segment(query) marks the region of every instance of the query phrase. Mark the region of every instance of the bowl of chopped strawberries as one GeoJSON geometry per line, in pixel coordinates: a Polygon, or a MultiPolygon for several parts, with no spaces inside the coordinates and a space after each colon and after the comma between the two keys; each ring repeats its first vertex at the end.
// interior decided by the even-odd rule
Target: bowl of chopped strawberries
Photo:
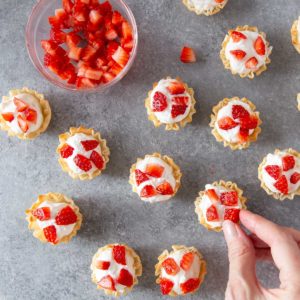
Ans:
{"type": "Polygon", "coordinates": [[[132,66],[137,52],[138,36],[135,19],[128,5],[122,0],[39,0],[33,9],[28,21],[26,29],[26,44],[31,61],[39,72],[52,83],[62,88],[73,91],[102,91],[116,83],[124,77],[132,66]]]}

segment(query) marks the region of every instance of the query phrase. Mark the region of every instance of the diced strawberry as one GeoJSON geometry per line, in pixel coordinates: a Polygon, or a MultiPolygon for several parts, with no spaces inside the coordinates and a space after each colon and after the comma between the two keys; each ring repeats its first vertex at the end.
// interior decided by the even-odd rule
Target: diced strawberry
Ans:
{"type": "Polygon", "coordinates": [[[288,194],[288,183],[287,179],[285,175],[283,175],[275,182],[274,186],[277,190],[284,194],[288,194]]]}
{"type": "Polygon", "coordinates": [[[91,161],[87,158],[84,156],[80,154],[77,154],[74,158],[74,162],[77,166],[78,167],[82,170],[86,172],[88,172],[92,167],[91,161]]]}
{"type": "Polygon", "coordinates": [[[174,191],[171,185],[166,181],[156,187],[157,192],[163,195],[173,195],[174,193],[174,191]]]}
{"type": "Polygon", "coordinates": [[[81,141],[81,143],[82,145],[85,150],[85,151],[89,151],[95,149],[99,144],[100,143],[96,140],[84,140],[86,141],[81,141]]]}
{"type": "Polygon", "coordinates": [[[248,111],[241,105],[233,105],[232,108],[232,115],[234,119],[244,118],[246,117],[250,117],[250,115],[248,111]]]}
{"type": "Polygon", "coordinates": [[[100,57],[98,58],[97,58],[95,62],[96,66],[96,67],[100,69],[101,67],[107,64],[107,60],[105,58],[101,57],[100,57]]]}
{"type": "Polygon", "coordinates": [[[55,28],[52,28],[50,32],[50,38],[59,44],[61,44],[65,42],[66,42],[66,33],[65,33],[59,29],[55,28]]]}
{"type": "Polygon", "coordinates": [[[140,197],[145,198],[150,198],[156,195],[157,195],[156,189],[151,185],[148,185],[144,186],[140,193],[140,197]]]}
{"type": "Polygon", "coordinates": [[[86,22],[88,20],[88,16],[89,12],[88,8],[85,4],[78,1],[76,1],[74,6],[73,9],[73,16],[77,21],[82,22],[86,22]]]}
{"type": "Polygon", "coordinates": [[[62,0],[63,7],[66,12],[66,13],[70,14],[72,11],[72,9],[74,5],[72,1],[70,0],[62,0]]]}
{"type": "Polygon", "coordinates": [[[238,42],[243,39],[247,39],[247,37],[242,33],[238,31],[232,31],[231,34],[231,38],[232,38],[234,42],[238,42]]]}
{"type": "Polygon", "coordinates": [[[77,216],[73,209],[69,206],[66,206],[60,210],[55,218],[56,224],[59,225],[68,225],[73,224],[77,222],[77,216]]]}
{"type": "Polygon", "coordinates": [[[109,1],[105,1],[104,3],[100,4],[100,7],[99,8],[102,15],[104,15],[108,14],[112,12],[112,7],[109,1]]]}
{"type": "Polygon", "coordinates": [[[24,101],[16,97],[13,98],[14,105],[15,105],[18,112],[23,112],[28,108],[28,104],[24,101]]]}
{"type": "Polygon", "coordinates": [[[51,216],[51,212],[49,207],[40,207],[42,208],[38,208],[32,211],[32,215],[36,218],[41,221],[49,220],[51,216]]]}
{"type": "Polygon", "coordinates": [[[100,5],[99,0],[89,0],[89,6],[92,10],[93,9],[99,8],[100,5]]]}
{"type": "Polygon", "coordinates": [[[89,19],[92,24],[96,24],[96,25],[100,23],[101,23],[102,19],[103,21],[103,16],[101,14],[99,9],[95,10],[91,10],[89,14],[89,19]]]}
{"type": "Polygon", "coordinates": [[[205,193],[209,198],[211,201],[215,201],[217,202],[219,201],[219,197],[216,192],[215,189],[209,189],[205,191],[205,193]]]}
{"type": "Polygon", "coordinates": [[[220,220],[219,219],[219,217],[217,209],[215,205],[211,205],[207,210],[206,212],[206,216],[207,220],[211,222],[216,221],[220,220]]]}
{"type": "Polygon", "coordinates": [[[108,30],[107,30],[105,34],[106,39],[112,41],[110,40],[115,40],[118,36],[118,34],[116,30],[112,28],[108,30]]]}
{"type": "Polygon", "coordinates": [[[229,130],[236,127],[237,125],[238,127],[238,123],[235,122],[232,118],[228,117],[224,117],[219,120],[218,121],[218,125],[220,129],[225,130],[229,130]]]}
{"type": "Polygon", "coordinates": [[[111,59],[112,55],[114,55],[117,50],[119,46],[119,44],[115,41],[110,41],[107,46],[106,51],[108,61],[109,60],[111,59]]]}
{"type": "Polygon", "coordinates": [[[124,265],[126,265],[126,250],[124,246],[122,245],[114,245],[113,248],[112,253],[113,251],[113,257],[115,261],[119,264],[124,265]]]}
{"type": "Polygon", "coordinates": [[[65,144],[64,144],[62,148],[60,150],[60,154],[62,158],[67,158],[71,156],[73,154],[74,148],[67,144],[67,143],[65,144]]]}
{"type": "Polygon", "coordinates": [[[104,162],[105,163],[103,158],[98,152],[94,151],[91,154],[90,158],[91,160],[99,170],[102,170],[104,166],[104,162]]]}
{"type": "Polygon", "coordinates": [[[237,209],[234,208],[230,209],[225,209],[224,220],[229,220],[235,223],[238,223],[239,221],[239,217],[240,209],[237,209]]]}
{"type": "Polygon", "coordinates": [[[68,28],[66,21],[68,20],[68,16],[66,12],[63,8],[60,8],[55,10],[55,16],[50,16],[48,19],[49,23],[52,27],[59,28],[68,28]]]}
{"type": "Polygon", "coordinates": [[[1,114],[4,120],[10,122],[12,122],[14,119],[14,114],[12,113],[3,113],[1,114]]]}
{"type": "Polygon", "coordinates": [[[133,277],[131,273],[127,270],[125,269],[121,269],[121,270],[117,279],[117,283],[118,283],[127,287],[131,287],[133,284],[133,277]]]}
{"type": "Polygon", "coordinates": [[[265,167],[265,171],[273,178],[276,180],[279,179],[279,178],[281,174],[281,168],[277,165],[269,165],[265,167]]]}
{"type": "Polygon", "coordinates": [[[115,53],[112,55],[112,59],[121,66],[124,67],[125,67],[128,61],[130,56],[129,55],[123,48],[119,46],[115,53]]]}
{"type": "Polygon", "coordinates": [[[254,115],[250,115],[250,117],[248,117],[240,118],[239,120],[241,127],[241,128],[248,129],[255,129],[258,125],[258,118],[254,115]]]}
{"type": "Polygon", "coordinates": [[[187,105],[173,105],[171,110],[171,114],[172,118],[176,118],[176,117],[185,113],[187,108],[187,105]]]}
{"type": "Polygon", "coordinates": [[[180,284],[180,287],[183,293],[185,294],[190,293],[194,291],[199,287],[200,283],[200,279],[198,278],[192,278],[190,279],[189,279],[185,282],[180,284]]]}
{"type": "Polygon", "coordinates": [[[123,21],[122,24],[122,37],[126,40],[132,40],[133,36],[132,33],[132,29],[130,25],[127,21],[123,21]]]}
{"type": "Polygon", "coordinates": [[[77,47],[73,46],[72,49],[71,47],[68,53],[68,57],[71,59],[76,60],[74,61],[79,61],[81,56],[82,50],[84,49],[77,47]]]}
{"type": "Polygon", "coordinates": [[[97,260],[95,265],[97,269],[106,270],[108,270],[110,266],[110,262],[108,261],[101,261],[97,260]]]}
{"type": "Polygon", "coordinates": [[[103,82],[106,83],[107,83],[111,81],[115,78],[115,75],[109,72],[105,72],[103,75],[103,82]]]}
{"type": "Polygon", "coordinates": [[[295,166],[296,161],[295,160],[294,156],[290,155],[285,155],[287,156],[282,157],[282,163],[283,171],[287,171],[294,168],[295,166]]]}
{"type": "Polygon", "coordinates": [[[82,60],[88,62],[86,61],[90,61],[90,60],[96,53],[98,51],[89,45],[84,48],[83,49],[83,50],[81,54],[81,58],[82,60]]]}
{"type": "Polygon", "coordinates": [[[223,3],[225,1],[223,0],[215,0],[216,3],[223,3]]]}
{"type": "Polygon", "coordinates": [[[241,128],[240,128],[239,132],[237,138],[238,136],[238,142],[241,144],[243,144],[247,142],[249,138],[249,129],[241,128]]]}
{"type": "Polygon", "coordinates": [[[114,63],[110,69],[110,72],[116,76],[124,69],[116,63],[114,63]]]}
{"type": "Polygon", "coordinates": [[[126,50],[129,54],[132,50],[134,45],[134,41],[133,40],[129,40],[129,41],[126,40],[124,41],[125,40],[121,41],[121,45],[125,51],[126,50]]]}
{"type": "Polygon", "coordinates": [[[161,177],[164,171],[164,167],[160,165],[156,164],[147,164],[145,172],[146,174],[152,177],[159,178],[161,177]]]}
{"type": "Polygon", "coordinates": [[[103,277],[98,283],[98,285],[104,289],[110,290],[113,291],[117,290],[115,288],[115,284],[113,278],[109,275],[107,275],[103,277]]]}
{"type": "Polygon", "coordinates": [[[161,292],[163,295],[167,295],[172,291],[174,284],[171,280],[164,278],[160,278],[160,286],[161,292]]]}
{"type": "Polygon", "coordinates": [[[55,244],[57,243],[57,236],[56,229],[54,225],[50,225],[50,226],[44,228],[43,231],[45,237],[48,242],[55,244]]]}
{"type": "Polygon", "coordinates": [[[174,259],[169,257],[163,261],[162,266],[166,272],[168,274],[173,276],[177,274],[180,270],[179,266],[177,264],[174,259]]]}
{"type": "Polygon", "coordinates": [[[185,87],[183,83],[179,81],[171,81],[168,87],[167,86],[167,90],[173,95],[176,95],[181,94],[185,92],[185,87]]]}
{"type": "Polygon", "coordinates": [[[29,127],[26,120],[22,117],[24,116],[18,115],[17,119],[18,123],[19,126],[21,130],[25,133],[28,131],[29,127]]]}
{"type": "Polygon", "coordinates": [[[68,81],[68,83],[74,84],[76,81],[77,77],[76,70],[73,64],[70,63],[66,64],[63,68],[63,73],[64,79],[65,77],[68,81]]]}
{"type": "Polygon", "coordinates": [[[225,192],[221,193],[220,198],[221,203],[226,206],[234,206],[238,205],[238,193],[235,191],[228,191],[230,192],[225,192]]]}
{"type": "Polygon", "coordinates": [[[231,50],[230,52],[237,60],[241,60],[246,56],[246,52],[242,50],[231,50]]]}
{"type": "Polygon", "coordinates": [[[99,70],[91,68],[88,68],[85,73],[84,77],[98,81],[99,80],[100,80],[103,74],[103,72],[99,70]]]}
{"type": "Polygon", "coordinates": [[[300,173],[296,172],[294,173],[293,173],[290,179],[290,182],[293,184],[297,184],[300,180],[300,173]]]}
{"type": "Polygon", "coordinates": [[[196,62],[196,57],[195,53],[193,49],[188,47],[184,47],[181,52],[180,59],[183,63],[192,63],[196,62]]]}
{"type": "Polygon", "coordinates": [[[259,36],[256,40],[254,44],[254,47],[257,53],[257,54],[261,55],[265,55],[266,51],[265,43],[264,42],[262,38],[262,37],[259,36]]]}
{"type": "Polygon", "coordinates": [[[79,88],[85,89],[86,88],[93,88],[97,85],[96,84],[93,80],[86,78],[82,77],[78,77],[76,81],[76,86],[79,88]]]}
{"type": "Polygon", "coordinates": [[[51,55],[55,55],[55,50],[57,49],[58,45],[56,42],[49,40],[42,40],[41,43],[41,45],[45,52],[49,53],[51,55]]]}
{"type": "Polygon", "coordinates": [[[173,103],[177,105],[183,106],[187,106],[189,101],[189,97],[181,96],[176,96],[178,97],[173,97],[172,100],[173,103]]]}
{"type": "Polygon", "coordinates": [[[168,105],[166,96],[162,93],[158,91],[156,91],[153,97],[152,106],[152,110],[155,112],[159,112],[164,111],[167,107],[168,105]]]}
{"type": "Polygon", "coordinates": [[[112,15],[112,24],[114,25],[118,25],[122,23],[123,19],[122,15],[117,11],[114,11],[112,15]]]}
{"type": "Polygon", "coordinates": [[[183,270],[188,271],[191,267],[193,263],[194,259],[194,254],[191,252],[187,252],[189,253],[185,253],[182,258],[180,264],[180,266],[183,270]]]}
{"type": "Polygon", "coordinates": [[[29,108],[28,108],[24,111],[24,115],[26,120],[35,124],[36,124],[37,118],[37,111],[33,109],[29,108]]]}
{"type": "Polygon", "coordinates": [[[81,41],[81,37],[74,32],[71,32],[66,35],[66,44],[67,44],[69,48],[71,48],[78,45],[80,42],[81,41]]]}
{"type": "Polygon", "coordinates": [[[256,69],[257,63],[258,65],[258,60],[254,57],[253,57],[248,60],[247,61],[245,64],[246,68],[251,69],[256,69]]]}
{"type": "Polygon", "coordinates": [[[141,183],[142,183],[150,179],[149,178],[144,172],[143,172],[137,169],[135,171],[135,180],[138,187],[141,183]]]}

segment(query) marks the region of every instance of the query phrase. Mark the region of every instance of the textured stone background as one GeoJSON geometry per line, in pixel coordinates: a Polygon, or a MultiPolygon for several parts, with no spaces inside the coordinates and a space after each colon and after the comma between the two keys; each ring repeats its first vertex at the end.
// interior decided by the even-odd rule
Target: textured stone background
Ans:
{"type": "MultiPolygon", "coordinates": [[[[125,242],[137,250],[143,261],[144,273],[137,288],[126,299],[162,299],[154,277],[154,264],[162,250],[174,244],[194,245],[202,251],[208,263],[208,274],[199,294],[184,299],[223,299],[227,278],[228,265],[226,247],[222,234],[208,232],[198,224],[193,202],[198,192],[207,183],[220,179],[236,181],[249,199],[248,205],[250,209],[279,223],[300,228],[298,199],[281,203],[272,199],[261,189],[257,177],[257,167],[263,157],[277,147],[282,148],[291,147],[300,150],[299,133],[299,113],[296,108],[296,95],[300,90],[300,55],[296,53],[290,41],[290,26],[300,13],[300,0],[250,0],[230,0],[223,12],[213,17],[200,17],[186,10],[179,0],[128,1],[137,20],[140,38],[140,45],[137,58],[130,73],[114,88],[104,94],[72,94],[51,85],[42,78],[33,67],[26,52],[24,40],[24,27],[35,0],[1,0],[0,11],[0,93],[5,96],[10,88],[27,86],[44,93],[49,100],[53,111],[53,119],[47,132],[34,141],[29,142],[7,137],[5,133],[0,133],[0,201],[0,299],[22,299],[26,300],[55,299],[105,299],[91,282],[89,266],[93,255],[99,246],[114,242],[125,242]],[[78,235],[69,244],[56,247],[42,244],[31,235],[27,228],[24,212],[36,199],[38,194],[50,191],[65,193],[76,200],[84,216],[84,224],[78,235]],[[111,160],[104,175],[90,182],[75,181],[60,170],[55,152],[58,142],[57,135],[81,124],[98,129],[107,140],[112,153],[111,160]],[[263,130],[258,142],[245,151],[234,152],[215,141],[208,126],[211,108],[223,97],[246,96],[256,104],[263,120],[263,130]],[[176,133],[157,129],[147,120],[144,99],[153,82],[167,75],[180,76],[196,91],[197,112],[191,125],[176,133]],[[243,24],[255,25],[265,32],[274,48],[271,64],[266,73],[252,81],[232,76],[223,66],[219,58],[220,45],[227,30],[243,24]],[[172,156],[179,165],[183,173],[182,186],[176,198],[169,202],[150,206],[138,199],[127,182],[130,165],[138,158],[155,151],[172,156]],[[181,46],[186,43],[195,48],[198,54],[198,63],[191,65],[182,65],[178,59],[181,46]]],[[[278,282],[276,270],[266,263],[257,270],[267,286],[275,286],[278,282]]]]}

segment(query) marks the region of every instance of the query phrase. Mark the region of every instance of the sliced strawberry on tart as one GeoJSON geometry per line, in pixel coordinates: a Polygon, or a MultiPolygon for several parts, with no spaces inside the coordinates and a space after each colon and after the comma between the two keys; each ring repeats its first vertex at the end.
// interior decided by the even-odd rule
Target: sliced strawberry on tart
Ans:
{"type": "Polygon", "coordinates": [[[210,16],[215,14],[219,12],[224,8],[228,1],[229,0],[183,0],[183,4],[191,11],[192,11],[198,15],[203,15],[210,16]]]}

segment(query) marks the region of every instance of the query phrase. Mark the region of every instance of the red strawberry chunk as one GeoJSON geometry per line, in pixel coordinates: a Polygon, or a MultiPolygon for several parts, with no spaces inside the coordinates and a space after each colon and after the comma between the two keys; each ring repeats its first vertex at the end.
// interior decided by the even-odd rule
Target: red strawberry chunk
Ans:
{"type": "Polygon", "coordinates": [[[71,59],[76,60],[74,61],[78,61],[80,60],[83,49],[75,46],[71,47],[68,53],[68,57],[71,59]]]}
{"type": "Polygon", "coordinates": [[[105,72],[103,75],[103,82],[106,83],[107,83],[111,81],[115,78],[115,75],[109,72],[105,72]]]}
{"type": "Polygon", "coordinates": [[[300,173],[296,172],[294,173],[293,173],[290,179],[290,182],[293,184],[297,184],[300,180],[300,173]]]}
{"type": "Polygon", "coordinates": [[[121,269],[121,270],[117,279],[117,281],[118,283],[127,287],[131,287],[133,284],[133,277],[129,271],[125,269],[121,269]]]}
{"type": "Polygon", "coordinates": [[[18,124],[21,130],[25,133],[28,131],[29,127],[26,120],[25,120],[23,116],[20,115],[19,114],[17,118],[18,124]]]}
{"type": "Polygon", "coordinates": [[[194,254],[191,252],[187,252],[189,253],[185,253],[182,258],[180,264],[180,266],[183,270],[188,271],[191,267],[193,263],[194,259],[194,254]]]}
{"type": "Polygon", "coordinates": [[[239,123],[240,121],[241,128],[248,129],[255,129],[258,125],[258,118],[254,115],[250,115],[250,117],[248,117],[240,118],[239,123]]]}
{"type": "Polygon", "coordinates": [[[247,37],[242,33],[238,31],[232,31],[231,34],[231,38],[232,38],[234,42],[238,42],[243,39],[247,39],[247,37]]]}
{"type": "Polygon", "coordinates": [[[229,130],[234,128],[239,125],[237,124],[239,123],[237,123],[231,118],[229,117],[225,117],[218,120],[218,125],[220,129],[225,130],[229,130]]]}
{"type": "Polygon", "coordinates": [[[239,132],[237,138],[238,136],[238,140],[240,144],[243,144],[247,142],[249,138],[249,129],[240,128],[239,132]]]}
{"type": "Polygon", "coordinates": [[[110,41],[107,46],[106,51],[107,59],[109,59],[110,60],[112,56],[117,50],[119,46],[119,44],[115,41],[110,41]]]}
{"type": "Polygon", "coordinates": [[[82,170],[86,172],[88,172],[92,167],[91,161],[87,158],[84,156],[80,154],[77,154],[74,158],[74,163],[82,170]]]}
{"type": "Polygon", "coordinates": [[[181,52],[180,59],[183,63],[192,63],[196,62],[196,55],[193,49],[189,47],[184,47],[181,52]]]}
{"type": "Polygon", "coordinates": [[[189,97],[181,96],[176,96],[178,97],[173,97],[172,100],[173,103],[177,105],[183,106],[187,106],[189,102],[189,97]]]}
{"type": "Polygon", "coordinates": [[[110,29],[106,31],[105,35],[106,39],[111,41],[116,39],[117,37],[118,39],[118,34],[116,30],[112,28],[110,28],[110,29]]]}
{"type": "Polygon", "coordinates": [[[62,158],[67,158],[71,156],[73,154],[74,148],[68,145],[69,144],[64,144],[62,148],[60,150],[60,154],[62,158]]]}
{"type": "Polygon", "coordinates": [[[266,51],[266,47],[264,42],[262,38],[262,37],[259,36],[256,40],[254,44],[254,47],[257,53],[257,54],[261,55],[265,55],[266,51]]]}
{"type": "Polygon", "coordinates": [[[158,91],[154,93],[152,104],[152,110],[155,112],[159,112],[164,111],[167,107],[168,105],[166,96],[162,93],[158,91]]]}
{"type": "Polygon", "coordinates": [[[285,155],[287,156],[282,157],[282,163],[283,171],[287,171],[293,169],[295,166],[296,161],[295,160],[294,156],[290,155],[285,155]]]}
{"type": "Polygon", "coordinates": [[[13,100],[14,103],[16,107],[18,112],[23,112],[28,108],[28,104],[24,101],[18,98],[14,97],[13,100]]]}
{"type": "Polygon", "coordinates": [[[241,60],[246,56],[246,52],[242,50],[231,50],[230,52],[237,60],[241,60]]]}
{"type": "Polygon", "coordinates": [[[166,181],[164,182],[158,186],[156,188],[157,192],[163,195],[173,195],[174,191],[171,185],[166,181]]]}
{"type": "Polygon", "coordinates": [[[207,220],[211,222],[215,221],[219,221],[219,217],[217,209],[215,205],[214,204],[212,205],[208,208],[206,212],[206,216],[207,220]]]}
{"type": "Polygon", "coordinates": [[[55,244],[57,243],[57,236],[56,229],[54,225],[50,225],[50,226],[44,228],[43,231],[45,237],[48,242],[55,244]]]}
{"type": "Polygon", "coordinates": [[[145,198],[150,198],[158,194],[157,193],[157,192],[155,188],[151,185],[147,185],[145,186],[144,186],[140,193],[140,197],[145,198]]]}
{"type": "Polygon", "coordinates": [[[180,283],[180,287],[183,293],[185,294],[190,293],[194,291],[199,287],[200,283],[200,279],[198,278],[193,278],[189,279],[185,282],[181,284],[180,283]]]}
{"type": "Polygon", "coordinates": [[[14,114],[12,113],[3,113],[1,114],[4,120],[10,122],[12,122],[14,119],[14,114]]]}
{"type": "Polygon", "coordinates": [[[175,275],[181,270],[173,258],[168,258],[163,261],[162,266],[166,272],[167,274],[175,276],[173,275],[175,275]]]}
{"type": "Polygon", "coordinates": [[[164,167],[160,165],[156,164],[147,164],[145,172],[146,174],[152,177],[159,178],[161,177],[164,171],[164,167]]]}
{"type": "Polygon", "coordinates": [[[122,37],[127,40],[131,40],[133,37],[132,30],[130,25],[127,21],[123,21],[125,22],[122,22],[122,37]]]}
{"type": "Polygon", "coordinates": [[[122,15],[117,11],[114,11],[112,15],[112,24],[114,25],[118,25],[122,23],[123,19],[122,15]]]}
{"type": "Polygon", "coordinates": [[[78,2],[80,1],[76,1],[73,10],[73,17],[79,22],[84,22],[88,20],[88,13],[89,15],[88,7],[83,3],[78,2]]]}
{"type": "Polygon", "coordinates": [[[32,211],[32,215],[38,219],[38,220],[42,221],[49,220],[51,216],[51,212],[49,207],[40,207],[42,208],[38,208],[32,211]]]}
{"type": "Polygon", "coordinates": [[[178,81],[172,81],[167,88],[167,89],[172,95],[176,95],[181,94],[185,92],[185,87],[183,83],[178,81]]]}
{"type": "Polygon", "coordinates": [[[95,10],[91,10],[89,14],[89,19],[92,24],[96,24],[96,25],[100,23],[103,19],[103,15],[102,17],[101,13],[99,9],[93,9],[95,10]]]}
{"type": "Polygon", "coordinates": [[[115,75],[117,76],[123,69],[123,68],[116,63],[114,63],[110,69],[110,72],[115,75]]]}
{"type": "Polygon", "coordinates": [[[100,8],[99,6],[102,15],[104,15],[108,14],[112,12],[112,7],[109,1],[105,1],[104,3],[100,4],[100,8]]]}
{"type": "Polygon", "coordinates": [[[56,224],[59,225],[68,225],[73,224],[77,222],[77,216],[73,209],[69,206],[66,206],[60,210],[55,218],[56,224]]]}
{"type": "Polygon", "coordinates": [[[66,33],[65,33],[59,29],[56,28],[52,28],[50,32],[50,37],[51,39],[59,44],[63,44],[62,43],[66,42],[66,33]]]}
{"type": "Polygon", "coordinates": [[[115,284],[113,278],[109,275],[105,276],[98,282],[98,285],[104,289],[105,289],[113,291],[117,290],[115,288],[115,284]]]}
{"type": "Polygon", "coordinates": [[[89,151],[95,149],[99,144],[100,143],[96,140],[84,140],[86,141],[81,141],[81,143],[82,145],[85,150],[85,151],[89,151]]]}
{"type": "Polygon", "coordinates": [[[103,72],[99,70],[91,68],[87,68],[86,72],[85,73],[85,77],[89,79],[96,80],[96,81],[101,79],[103,75],[103,72]]]}
{"type": "Polygon", "coordinates": [[[238,205],[238,193],[235,191],[228,191],[230,192],[225,192],[221,193],[220,198],[221,203],[226,206],[234,206],[238,205]]]}
{"type": "Polygon", "coordinates": [[[233,105],[232,108],[232,115],[234,119],[246,118],[250,117],[250,113],[241,105],[233,105]]]}
{"type": "Polygon", "coordinates": [[[98,152],[94,151],[91,154],[90,158],[91,160],[99,170],[102,170],[104,167],[104,163],[105,163],[103,158],[98,152]]]}
{"type": "Polygon", "coordinates": [[[245,64],[246,68],[251,69],[256,69],[257,63],[258,65],[258,60],[254,57],[253,57],[248,60],[247,61],[245,64]]]}
{"type": "Polygon", "coordinates": [[[143,172],[137,169],[135,171],[135,178],[137,186],[138,186],[142,183],[149,180],[149,177],[143,172]]]}
{"type": "Polygon", "coordinates": [[[66,36],[66,44],[67,44],[69,48],[71,48],[78,45],[80,43],[81,39],[81,37],[74,32],[69,32],[66,36]]]}
{"type": "Polygon", "coordinates": [[[218,202],[219,201],[219,197],[216,192],[215,189],[209,189],[205,191],[205,193],[209,198],[210,200],[218,202]]]}
{"type": "Polygon", "coordinates": [[[160,278],[160,286],[161,292],[163,295],[167,295],[172,291],[174,284],[171,280],[164,278],[160,278]]]}
{"type": "Polygon", "coordinates": [[[275,165],[269,165],[265,167],[265,171],[273,178],[276,180],[279,179],[279,178],[281,174],[281,168],[279,166],[275,165]]]}
{"type": "Polygon", "coordinates": [[[232,208],[233,209],[225,209],[224,220],[229,220],[235,223],[238,223],[239,221],[239,217],[240,209],[236,209],[232,208]]]}
{"type": "Polygon", "coordinates": [[[284,194],[288,194],[288,183],[287,179],[285,175],[283,175],[275,182],[274,186],[277,190],[284,194]]]}
{"type": "Polygon", "coordinates": [[[78,77],[76,81],[76,86],[80,89],[93,88],[97,85],[96,84],[93,80],[86,78],[82,77],[78,77]]]}
{"type": "Polygon", "coordinates": [[[70,14],[72,11],[72,9],[74,5],[71,0],[62,0],[63,7],[66,12],[66,13],[70,14]]]}
{"type": "Polygon", "coordinates": [[[114,245],[113,248],[113,257],[114,259],[117,263],[122,265],[126,265],[126,250],[124,246],[120,245],[114,245]]]}
{"type": "Polygon", "coordinates": [[[172,118],[176,118],[177,116],[185,114],[187,107],[187,105],[173,105],[171,110],[171,114],[172,118]]]}
{"type": "Polygon", "coordinates": [[[112,55],[112,59],[121,66],[124,67],[125,67],[129,59],[129,54],[120,46],[119,46],[115,53],[112,55]]]}
{"type": "Polygon", "coordinates": [[[36,124],[37,118],[37,111],[33,109],[29,108],[28,108],[24,111],[24,115],[26,120],[35,124],[36,124]]]}
{"type": "Polygon", "coordinates": [[[96,268],[103,270],[108,270],[110,266],[110,262],[108,261],[98,261],[100,260],[96,261],[96,265],[95,263],[96,268]]]}
{"type": "Polygon", "coordinates": [[[96,54],[97,50],[92,47],[89,45],[82,49],[81,57],[81,61],[82,60],[87,62],[90,61],[92,57],[96,54]]]}

